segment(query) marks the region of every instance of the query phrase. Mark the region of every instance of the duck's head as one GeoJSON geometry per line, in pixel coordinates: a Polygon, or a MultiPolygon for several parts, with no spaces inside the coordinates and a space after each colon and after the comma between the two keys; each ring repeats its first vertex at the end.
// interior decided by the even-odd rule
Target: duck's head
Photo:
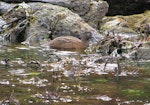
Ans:
{"type": "Polygon", "coordinates": [[[84,41],[89,41],[92,37],[92,33],[90,32],[83,32],[85,33],[81,34],[81,40],[84,41]]]}

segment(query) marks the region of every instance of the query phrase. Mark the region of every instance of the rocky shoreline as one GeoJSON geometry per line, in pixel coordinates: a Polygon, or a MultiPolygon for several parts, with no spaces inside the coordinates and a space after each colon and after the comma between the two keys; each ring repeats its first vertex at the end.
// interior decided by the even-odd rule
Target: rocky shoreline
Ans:
{"type": "MultiPolygon", "coordinates": [[[[19,3],[5,3],[10,1],[8,0],[5,2],[0,2],[0,12],[1,16],[0,21],[0,26],[1,40],[5,39],[3,40],[13,43],[21,43],[35,46],[40,45],[43,41],[47,40],[48,41],[61,36],[72,36],[76,37],[80,39],[84,33],[91,33],[91,44],[98,43],[106,37],[107,33],[114,33],[113,35],[121,37],[121,39],[130,41],[135,42],[142,43],[143,47],[147,49],[150,46],[144,45],[145,41],[147,44],[149,40],[150,28],[150,21],[149,17],[150,15],[150,11],[148,10],[141,14],[137,14],[126,16],[119,15],[117,16],[105,16],[108,12],[109,8],[109,4],[105,1],[89,0],[59,0],[57,1],[53,0],[49,0],[40,2],[30,1],[19,3]]],[[[5,41],[1,41],[1,43],[3,42],[5,41]]],[[[146,54],[146,56],[148,55],[150,54],[146,54]]]]}

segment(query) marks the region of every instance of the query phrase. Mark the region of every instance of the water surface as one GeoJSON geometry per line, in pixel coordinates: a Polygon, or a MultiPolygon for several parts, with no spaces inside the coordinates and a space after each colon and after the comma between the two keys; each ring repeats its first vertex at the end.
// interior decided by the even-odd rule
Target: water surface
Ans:
{"type": "Polygon", "coordinates": [[[128,66],[123,63],[121,72],[119,75],[119,81],[116,80],[116,73],[115,68],[118,66],[114,63],[108,64],[105,71],[103,71],[104,63],[94,61],[100,56],[96,54],[81,54],[74,52],[69,52],[50,50],[46,48],[38,47],[30,47],[19,45],[14,45],[10,46],[0,46],[0,103],[6,103],[10,102],[11,104],[20,103],[20,105],[45,105],[49,104],[56,105],[114,105],[150,105],[150,67],[149,62],[141,62],[138,68],[135,63],[131,63],[128,66]]]}

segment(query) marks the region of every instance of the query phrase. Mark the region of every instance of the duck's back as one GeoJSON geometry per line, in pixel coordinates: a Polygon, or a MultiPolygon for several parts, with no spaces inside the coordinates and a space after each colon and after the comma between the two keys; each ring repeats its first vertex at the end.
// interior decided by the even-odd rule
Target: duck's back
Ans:
{"type": "Polygon", "coordinates": [[[60,36],[62,37],[58,37],[54,39],[49,43],[50,47],[50,48],[59,49],[83,49],[87,47],[87,46],[84,45],[86,44],[79,39],[75,37],[71,36],[60,36]]]}

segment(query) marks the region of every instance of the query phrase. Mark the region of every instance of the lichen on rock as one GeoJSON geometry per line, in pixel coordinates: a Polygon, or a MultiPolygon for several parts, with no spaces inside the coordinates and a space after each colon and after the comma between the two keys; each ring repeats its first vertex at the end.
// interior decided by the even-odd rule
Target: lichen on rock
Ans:
{"type": "Polygon", "coordinates": [[[93,28],[84,21],[78,14],[74,13],[68,9],[63,7],[58,6],[50,4],[38,3],[36,3],[36,5],[33,3],[29,3],[29,5],[33,8],[34,14],[32,14],[38,18],[33,22],[32,23],[27,30],[27,35],[28,37],[33,35],[38,37],[34,37],[37,41],[37,42],[41,39],[48,37],[52,38],[52,39],[56,37],[69,35],[74,36],[80,38],[80,35],[86,32],[91,32],[91,33],[93,40],[95,40],[99,38],[101,38],[101,37],[97,30],[93,28]],[[96,39],[95,38],[96,36],[96,39]]]}
{"type": "Polygon", "coordinates": [[[132,35],[136,35],[134,34],[139,35],[144,34],[148,33],[147,34],[150,32],[150,28],[149,23],[150,25],[150,20],[149,15],[150,17],[150,11],[146,11],[146,12],[142,14],[138,14],[126,16],[120,16],[122,15],[118,16],[110,17],[105,17],[103,20],[103,24],[101,28],[101,30],[106,31],[111,31],[122,34],[123,33],[130,35],[128,36],[132,35]]]}
{"type": "Polygon", "coordinates": [[[38,2],[34,3],[26,3],[16,4],[6,12],[3,15],[3,17],[6,22],[6,24],[9,26],[4,30],[8,30],[8,32],[4,31],[4,36],[8,36],[9,39],[11,39],[11,42],[20,42],[24,41],[28,43],[26,44],[34,44],[39,43],[44,39],[48,39],[48,38],[52,39],[60,36],[64,36],[66,35],[70,36],[74,36],[78,38],[81,38],[81,35],[84,35],[84,33],[89,32],[91,33],[91,39],[93,42],[97,40],[101,39],[101,36],[97,30],[92,27],[87,23],[86,23],[84,19],[79,16],[78,14],[73,12],[67,8],[61,6],[49,4],[50,3],[41,3],[38,2]],[[18,31],[18,26],[22,26],[23,25],[24,26],[23,29],[19,30],[18,31]],[[18,39],[22,38],[21,39],[21,40],[18,39]],[[24,22],[26,23],[21,23],[24,22]]]}

